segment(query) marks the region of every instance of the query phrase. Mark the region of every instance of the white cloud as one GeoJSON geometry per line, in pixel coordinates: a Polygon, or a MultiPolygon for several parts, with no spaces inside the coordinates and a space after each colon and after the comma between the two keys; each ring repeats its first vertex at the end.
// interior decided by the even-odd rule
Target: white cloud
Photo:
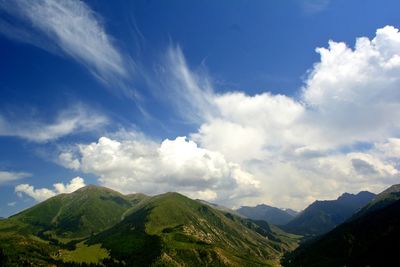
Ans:
{"type": "Polygon", "coordinates": [[[31,175],[30,173],[22,172],[14,172],[4,171],[0,171],[0,184],[17,180],[28,177],[32,176],[31,175]]]}
{"type": "Polygon", "coordinates": [[[85,186],[84,179],[80,177],[74,177],[68,184],[58,183],[53,185],[54,189],[50,189],[46,188],[35,189],[34,186],[27,184],[20,184],[15,187],[15,191],[20,197],[24,194],[30,197],[39,202],[43,201],[49,198],[59,194],[66,193],[70,193],[76,191],[76,190],[85,186]]]}
{"type": "Polygon", "coordinates": [[[389,138],[386,142],[380,143],[376,143],[375,145],[376,149],[386,157],[389,158],[400,158],[400,139],[398,138],[389,138]]]}
{"type": "Polygon", "coordinates": [[[2,33],[9,37],[19,41],[29,43],[51,52],[59,50],[86,66],[91,72],[95,76],[104,83],[116,83],[119,79],[127,78],[132,65],[128,60],[126,55],[123,57],[113,43],[112,39],[106,32],[101,22],[99,15],[94,12],[89,6],[82,1],[76,0],[69,1],[47,0],[32,1],[26,0],[17,0],[15,1],[4,1],[0,3],[0,10],[5,11],[20,20],[15,26],[4,20],[0,20],[0,29],[2,33]],[[48,39],[43,39],[44,35],[48,39]]]}
{"type": "Polygon", "coordinates": [[[130,140],[115,140],[105,137],[101,137],[98,142],[79,146],[79,151],[72,160],[78,160],[81,171],[98,175],[100,184],[126,193],[139,192],[154,194],[170,191],[176,191],[184,193],[192,197],[203,198],[210,200],[229,201],[233,202],[242,197],[258,194],[259,182],[249,173],[241,169],[239,165],[227,161],[221,153],[208,150],[198,147],[196,143],[183,137],[178,137],[174,140],[167,139],[160,143],[144,138],[139,134],[132,134],[130,140]]]}
{"type": "Polygon", "coordinates": [[[228,93],[220,95],[215,95],[214,100],[219,116],[215,116],[202,124],[198,132],[191,136],[205,147],[222,152],[228,159],[238,162],[242,162],[246,160],[259,159],[263,158],[269,154],[271,149],[275,149],[288,144],[301,144],[304,135],[300,134],[304,127],[299,123],[305,111],[303,105],[286,96],[280,95],[272,95],[268,93],[253,96],[249,96],[239,92],[237,93],[228,93]]]}
{"type": "Polygon", "coordinates": [[[309,77],[303,90],[303,98],[305,102],[309,106],[308,119],[314,128],[318,124],[320,128],[320,141],[329,143],[329,145],[350,144],[354,142],[369,142],[377,140],[381,141],[386,138],[392,137],[399,131],[400,123],[396,118],[400,115],[400,81],[399,77],[400,71],[400,34],[397,29],[387,26],[377,30],[375,39],[370,40],[366,37],[358,38],[354,49],[349,48],[346,44],[329,41],[329,48],[318,48],[317,52],[321,55],[321,61],[315,65],[309,77]]]}
{"type": "Polygon", "coordinates": [[[389,26],[377,30],[375,39],[359,38],[353,50],[343,43],[329,42],[329,48],[317,48],[321,58],[310,71],[298,98],[272,94],[267,92],[251,96],[241,92],[216,93],[213,89],[210,78],[190,69],[179,47],[168,50],[167,70],[163,79],[165,88],[172,96],[177,95],[173,104],[184,117],[198,124],[198,130],[191,134],[189,139],[182,137],[157,143],[135,132],[124,137],[103,137],[91,144],[81,144],[78,148],[62,152],[59,157],[64,166],[97,175],[101,184],[126,192],[141,192],[153,194],[169,191],[178,191],[196,198],[204,198],[230,206],[238,204],[256,204],[262,202],[282,207],[300,209],[316,199],[332,199],[344,192],[354,193],[363,190],[378,192],[388,186],[399,181],[399,148],[400,123],[397,119],[400,109],[400,33],[394,28],[389,26]]]}
{"type": "Polygon", "coordinates": [[[107,118],[92,111],[80,105],[76,105],[60,112],[53,123],[44,122],[32,117],[27,117],[23,120],[17,120],[14,118],[7,118],[0,114],[0,136],[13,136],[29,140],[30,141],[42,143],[57,139],[64,136],[76,133],[95,130],[107,122],[107,118]]]}
{"type": "Polygon", "coordinates": [[[13,207],[16,205],[16,202],[10,202],[6,204],[8,205],[6,206],[13,207]]]}
{"type": "Polygon", "coordinates": [[[178,91],[188,99],[179,99],[179,105],[190,106],[184,111],[196,113],[186,115],[200,118],[199,129],[189,136],[204,149],[220,152],[229,161],[239,163],[242,169],[251,174],[259,181],[262,195],[245,201],[254,202],[267,202],[274,205],[301,208],[315,199],[335,198],[344,191],[355,192],[362,190],[380,191],[391,184],[398,182],[399,155],[397,138],[400,134],[400,90],[400,33],[393,27],[387,26],[377,30],[375,37],[371,40],[365,37],[358,38],[354,48],[349,48],[346,44],[330,41],[328,48],[317,48],[321,58],[310,71],[298,98],[272,94],[267,92],[251,96],[240,92],[216,93],[210,83],[205,84],[196,81],[211,81],[209,77],[199,77],[199,73],[191,71],[185,61],[181,59],[182,55],[181,50],[172,50],[177,56],[170,56],[170,68],[178,70],[168,77],[173,81],[179,81],[178,91]],[[196,104],[196,99],[207,99],[196,104]],[[197,96],[204,90],[204,97],[197,96]],[[194,87],[196,94],[192,93],[194,87]]]}
{"type": "Polygon", "coordinates": [[[58,163],[67,168],[71,169],[78,170],[80,166],[80,164],[79,160],[75,159],[72,151],[66,151],[59,154],[59,158],[58,163]]]}
{"type": "Polygon", "coordinates": [[[165,65],[160,74],[161,83],[159,86],[166,89],[162,95],[167,97],[169,101],[174,102],[176,108],[184,118],[190,122],[197,122],[201,121],[206,117],[212,116],[213,108],[209,107],[213,105],[213,91],[210,82],[206,76],[200,73],[196,73],[190,70],[180,47],[178,46],[172,47],[171,45],[166,52],[165,65]]]}

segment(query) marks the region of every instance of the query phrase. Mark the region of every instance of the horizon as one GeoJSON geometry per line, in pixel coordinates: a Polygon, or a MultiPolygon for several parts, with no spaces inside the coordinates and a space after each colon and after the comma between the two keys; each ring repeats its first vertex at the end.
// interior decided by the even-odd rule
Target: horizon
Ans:
{"type": "Polygon", "coordinates": [[[173,192],[230,208],[263,204],[300,211],[316,200],[332,200],[345,193],[356,194],[364,190],[377,194],[400,181],[400,123],[396,120],[400,107],[400,22],[396,11],[400,6],[398,1],[327,0],[255,1],[250,4],[243,1],[198,2],[172,1],[122,1],[117,4],[109,2],[72,0],[68,2],[15,0],[0,2],[0,131],[0,217],[8,217],[58,194],[69,193],[90,184],[106,187],[125,194],[136,192],[151,195],[173,192]]]}
{"type": "MultiPolygon", "coordinates": [[[[107,187],[95,184],[88,184],[71,192],[67,192],[56,195],[37,203],[38,204],[49,199],[56,197],[59,195],[72,194],[83,189],[91,187],[99,188],[103,188],[109,190],[111,190],[121,194],[124,196],[133,195],[137,194],[152,197],[173,193],[175,193],[191,199],[190,196],[175,191],[171,191],[165,192],[158,194],[144,194],[140,192],[129,193],[125,194],[107,187]]],[[[229,210],[237,211],[239,208],[248,207],[252,208],[260,206],[267,206],[279,209],[283,211],[291,210],[299,214],[305,210],[308,206],[301,210],[299,210],[288,208],[276,206],[271,206],[266,203],[260,203],[250,206],[243,205],[236,207],[227,207],[222,205],[221,207],[231,209],[229,210]]],[[[319,199],[312,202],[309,206],[314,203],[318,201],[333,201],[338,200],[341,196],[346,195],[350,195],[355,196],[361,193],[372,193],[375,197],[381,193],[394,186],[398,186],[400,184],[394,184],[386,188],[382,192],[375,193],[368,191],[362,191],[355,193],[351,193],[345,192],[332,199],[319,199]]],[[[220,206],[219,204],[209,201],[202,199],[192,199],[194,200],[207,203],[211,205],[216,205],[220,206]]],[[[26,210],[31,207],[26,208],[21,210],[16,213],[10,215],[6,217],[0,216],[0,218],[8,218],[26,210]]]]}

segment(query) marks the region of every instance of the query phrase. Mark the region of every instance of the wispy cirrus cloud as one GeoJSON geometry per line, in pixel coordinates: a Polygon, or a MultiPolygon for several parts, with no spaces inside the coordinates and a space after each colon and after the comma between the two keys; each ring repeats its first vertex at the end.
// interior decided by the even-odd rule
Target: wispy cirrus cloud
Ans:
{"type": "Polygon", "coordinates": [[[107,123],[108,118],[82,105],[73,105],[60,112],[52,122],[47,122],[35,117],[27,116],[17,119],[0,114],[0,136],[10,136],[22,138],[33,142],[42,143],[58,139],[67,135],[96,130],[107,123]]]}
{"type": "Polygon", "coordinates": [[[24,172],[20,172],[4,171],[0,171],[0,184],[17,180],[27,177],[30,177],[31,175],[30,173],[24,172]]]}
{"type": "Polygon", "coordinates": [[[181,47],[178,45],[170,45],[166,51],[164,72],[161,75],[162,87],[167,89],[164,95],[166,95],[170,101],[175,103],[179,113],[190,122],[198,122],[204,120],[205,117],[210,117],[215,109],[209,108],[214,104],[213,99],[213,95],[214,93],[211,82],[206,75],[202,75],[191,70],[188,65],[182,51],[181,47]]]}
{"type": "Polygon", "coordinates": [[[97,79],[108,85],[120,85],[122,90],[128,90],[122,81],[130,79],[133,73],[133,60],[127,55],[122,53],[116,46],[112,38],[106,31],[99,15],[94,12],[89,6],[82,1],[76,0],[67,1],[51,0],[40,0],[36,1],[22,0],[14,1],[0,1],[0,11],[8,15],[8,19],[0,19],[0,32],[8,37],[18,41],[31,44],[53,53],[61,53],[69,56],[85,66],[97,79]]]}

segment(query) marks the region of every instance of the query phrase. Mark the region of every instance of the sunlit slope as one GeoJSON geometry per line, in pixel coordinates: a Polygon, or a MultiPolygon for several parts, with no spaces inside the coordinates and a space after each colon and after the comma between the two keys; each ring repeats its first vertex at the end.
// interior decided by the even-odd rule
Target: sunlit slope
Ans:
{"type": "Polygon", "coordinates": [[[214,209],[209,206],[176,193],[169,193],[156,196],[143,201],[132,209],[123,221],[110,229],[90,239],[91,243],[102,243],[110,252],[112,256],[133,265],[142,265],[157,264],[199,266],[209,265],[214,266],[252,266],[273,266],[277,264],[281,255],[296,243],[296,239],[287,236],[283,238],[267,227],[261,227],[249,220],[244,219],[237,216],[214,209]]]}
{"type": "Polygon", "coordinates": [[[138,194],[139,199],[132,196],[125,196],[117,192],[107,188],[91,185],[80,189],[70,194],[62,194],[49,199],[6,220],[0,222],[0,231],[3,225],[13,225],[18,232],[36,234],[39,232],[55,235],[61,237],[84,237],[106,229],[112,226],[121,220],[123,213],[133,206],[140,200],[146,197],[138,194]]]}

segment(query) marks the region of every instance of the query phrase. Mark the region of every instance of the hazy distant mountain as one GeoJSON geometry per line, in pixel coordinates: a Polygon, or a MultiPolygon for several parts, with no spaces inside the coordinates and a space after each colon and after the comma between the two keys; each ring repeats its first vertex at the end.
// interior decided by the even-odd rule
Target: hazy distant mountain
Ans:
{"type": "Polygon", "coordinates": [[[355,195],[353,194],[345,193],[336,200],[320,201],[316,201],[309,206],[291,221],[282,228],[287,231],[298,234],[305,235],[319,235],[329,231],[349,218],[356,212],[369,203],[374,198],[375,194],[364,191],[355,195]]]}
{"type": "Polygon", "coordinates": [[[366,207],[356,214],[349,220],[328,233],[313,241],[306,243],[286,258],[284,266],[294,266],[292,267],[305,266],[313,267],[322,266],[369,266],[373,267],[384,266],[396,266],[398,262],[398,253],[400,249],[400,185],[396,185],[381,193],[366,207]]]}
{"type": "Polygon", "coordinates": [[[244,206],[236,210],[240,214],[248,218],[256,220],[263,220],[276,225],[282,225],[286,224],[294,218],[296,214],[296,212],[292,210],[284,210],[274,207],[263,204],[254,207],[244,206]]]}
{"type": "Polygon", "coordinates": [[[284,211],[290,215],[294,217],[298,215],[299,213],[299,212],[288,208],[287,209],[283,209],[283,211],[284,211]]]}
{"type": "Polygon", "coordinates": [[[139,194],[125,195],[103,187],[89,186],[68,194],[60,195],[47,200],[8,219],[0,221],[0,262],[6,266],[47,266],[52,265],[63,266],[65,261],[91,262],[103,266],[148,266],[153,264],[159,266],[276,266],[284,252],[295,249],[298,238],[264,222],[260,223],[214,208],[199,201],[193,200],[177,193],[171,193],[150,197],[139,194]]]}

